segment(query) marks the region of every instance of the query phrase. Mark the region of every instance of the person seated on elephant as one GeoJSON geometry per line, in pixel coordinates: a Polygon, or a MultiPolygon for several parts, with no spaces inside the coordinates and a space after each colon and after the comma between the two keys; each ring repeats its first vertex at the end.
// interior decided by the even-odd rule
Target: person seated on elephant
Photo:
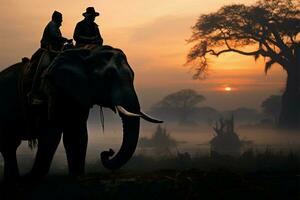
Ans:
{"type": "Polygon", "coordinates": [[[29,102],[33,105],[40,104],[43,102],[39,93],[40,85],[40,77],[42,73],[48,66],[55,57],[56,55],[62,51],[63,46],[65,42],[71,43],[72,39],[68,40],[67,38],[63,37],[60,28],[62,24],[63,19],[61,13],[57,11],[54,11],[52,15],[52,19],[47,25],[44,30],[42,38],[40,43],[41,47],[38,51],[42,51],[42,53],[39,59],[38,65],[37,65],[31,89],[29,93],[28,94],[29,102]]]}
{"type": "Polygon", "coordinates": [[[93,47],[102,46],[103,44],[103,40],[102,38],[97,24],[94,22],[96,17],[100,15],[99,13],[95,11],[94,7],[88,7],[85,13],[83,13],[84,19],[78,23],[77,24],[75,28],[73,37],[76,42],[76,47],[82,48],[83,47],[88,48],[87,46],[93,47]]]}

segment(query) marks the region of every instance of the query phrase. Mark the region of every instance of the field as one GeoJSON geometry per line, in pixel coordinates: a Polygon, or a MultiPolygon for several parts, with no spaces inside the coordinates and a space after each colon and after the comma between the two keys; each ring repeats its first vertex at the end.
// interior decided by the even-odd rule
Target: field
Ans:
{"type": "MultiPolygon", "coordinates": [[[[8,188],[4,184],[0,188],[1,199],[44,200],[52,199],[77,200],[89,199],[93,200],[104,199],[149,199],[153,200],[170,199],[184,199],[188,200],[209,199],[300,199],[300,166],[299,133],[281,133],[275,130],[237,129],[241,138],[253,141],[255,145],[248,147],[239,157],[222,156],[215,154],[211,155],[208,143],[212,136],[211,128],[167,126],[170,136],[180,142],[177,147],[164,152],[158,152],[152,149],[138,148],[135,155],[125,167],[118,171],[112,172],[103,168],[99,160],[99,153],[105,149],[112,148],[116,150],[119,148],[122,138],[119,133],[120,127],[107,126],[105,133],[100,133],[98,124],[91,124],[89,128],[90,135],[87,155],[86,176],[76,179],[67,176],[68,171],[64,149],[60,146],[54,158],[49,175],[40,183],[36,185],[21,184],[8,188]]],[[[35,152],[29,150],[25,142],[18,150],[18,158],[21,174],[28,172],[34,160],[35,152]]],[[[156,127],[148,127],[142,126],[141,137],[150,137],[156,127]]],[[[3,167],[0,159],[0,174],[3,167]]]]}
{"type": "MultiPolygon", "coordinates": [[[[100,163],[88,164],[87,169],[88,173],[85,177],[74,179],[67,176],[58,170],[57,172],[50,175],[38,185],[19,185],[10,192],[8,199],[50,199],[70,199],[74,200],[89,199],[93,200],[100,199],[201,199],[300,199],[300,157],[299,153],[285,153],[281,152],[275,153],[267,150],[262,153],[251,151],[245,152],[241,157],[217,156],[200,156],[192,157],[188,154],[179,154],[173,157],[165,157],[157,158],[142,156],[135,156],[125,168],[120,171],[112,172],[107,171],[100,167],[100,163]]],[[[2,185],[1,189],[2,199],[7,191],[2,185]]]]}

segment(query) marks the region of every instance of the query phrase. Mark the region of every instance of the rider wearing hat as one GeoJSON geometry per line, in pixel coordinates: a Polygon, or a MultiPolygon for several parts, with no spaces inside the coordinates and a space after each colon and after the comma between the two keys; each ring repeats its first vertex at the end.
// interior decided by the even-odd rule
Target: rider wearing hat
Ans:
{"type": "Polygon", "coordinates": [[[83,13],[84,19],[78,23],[77,24],[74,33],[73,37],[76,42],[76,46],[78,47],[82,47],[88,45],[92,45],[90,44],[102,46],[103,42],[103,40],[100,34],[100,32],[97,24],[94,22],[96,17],[99,16],[99,13],[95,11],[94,7],[88,7],[85,13],[83,13]]]}

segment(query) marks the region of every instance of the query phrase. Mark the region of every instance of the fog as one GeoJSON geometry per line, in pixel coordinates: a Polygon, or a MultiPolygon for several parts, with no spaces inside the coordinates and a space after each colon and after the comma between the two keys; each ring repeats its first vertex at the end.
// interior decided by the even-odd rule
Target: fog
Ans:
{"type": "MultiPolygon", "coordinates": [[[[121,120],[111,112],[105,112],[104,132],[102,129],[99,118],[95,115],[91,116],[88,123],[89,138],[86,164],[95,165],[101,167],[100,161],[100,152],[111,148],[117,151],[121,145],[122,139],[122,133],[121,120]]],[[[188,126],[175,123],[166,122],[161,126],[165,128],[169,135],[174,139],[178,141],[177,147],[169,150],[166,155],[171,156],[187,152],[192,156],[201,155],[208,155],[210,152],[210,147],[209,142],[214,136],[213,128],[208,125],[198,125],[188,126]]],[[[273,152],[298,152],[300,148],[300,134],[293,132],[281,131],[276,129],[248,128],[239,127],[239,124],[236,124],[236,132],[241,139],[253,141],[253,145],[246,147],[258,151],[266,151],[266,149],[270,150],[273,152]]],[[[30,150],[26,141],[23,141],[17,152],[20,171],[22,175],[29,170],[33,163],[36,151],[37,150],[30,150]]],[[[65,152],[61,141],[54,158],[50,173],[67,173],[67,165],[65,152]]],[[[155,132],[157,125],[142,121],[141,125],[140,138],[149,137],[155,132]]],[[[142,147],[138,145],[135,155],[146,155],[155,156],[150,152],[153,150],[142,147]]],[[[1,163],[3,164],[2,156],[1,158],[1,163]]]]}

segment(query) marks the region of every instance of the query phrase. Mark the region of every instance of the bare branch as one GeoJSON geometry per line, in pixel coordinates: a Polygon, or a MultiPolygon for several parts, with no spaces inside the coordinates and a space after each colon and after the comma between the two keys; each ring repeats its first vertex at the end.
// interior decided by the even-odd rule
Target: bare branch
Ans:
{"type": "Polygon", "coordinates": [[[222,54],[230,52],[232,52],[247,56],[253,56],[258,55],[262,53],[261,49],[255,51],[249,52],[245,52],[240,50],[229,48],[228,49],[222,50],[218,52],[216,52],[213,50],[212,49],[207,51],[207,53],[211,53],[210,54],[218,57],[219,56],[222,54]]]}

